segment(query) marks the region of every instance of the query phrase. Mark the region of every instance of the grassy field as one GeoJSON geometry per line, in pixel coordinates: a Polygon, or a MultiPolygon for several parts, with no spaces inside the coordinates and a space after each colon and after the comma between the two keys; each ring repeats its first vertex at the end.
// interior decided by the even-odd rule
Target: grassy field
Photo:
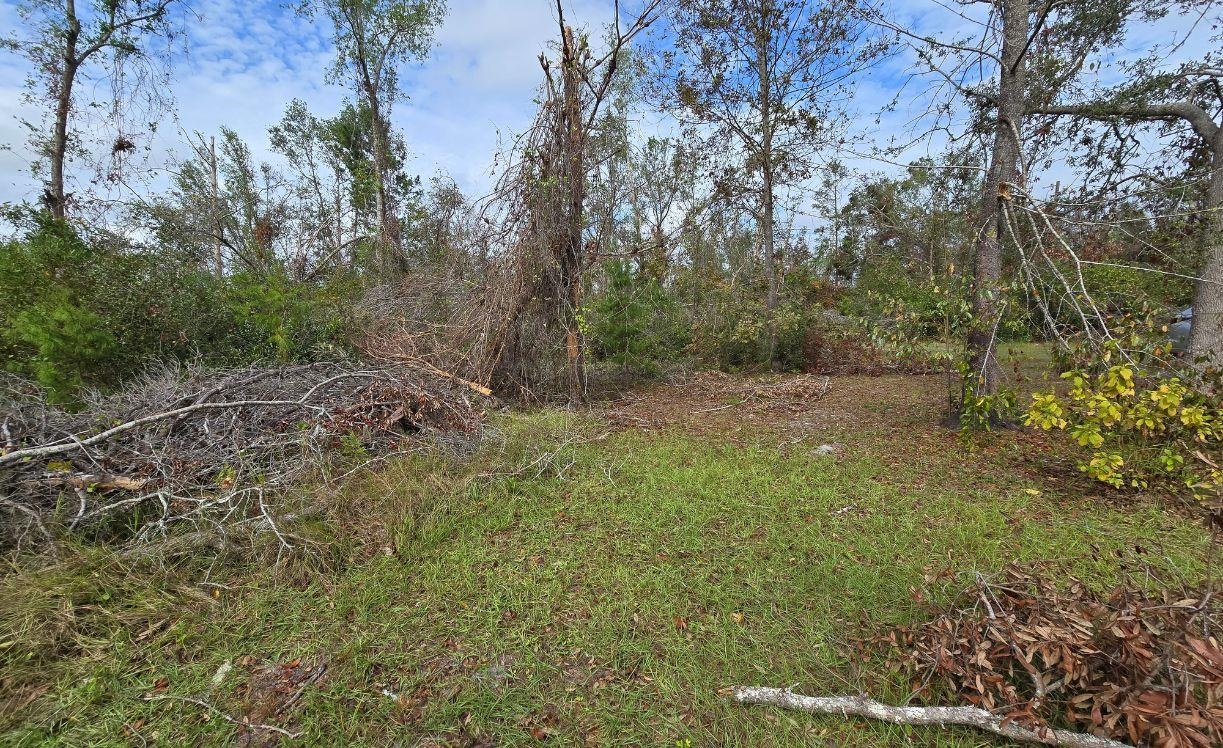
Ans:
{"type": "Polygon", "coordinates": [[[474,458],[421,454],[362,477],[333,499],[330,520],[296,529],[291,553],[271,542],[258,561],[177,560],[156,571],[78,548],[52,568],[9,573],[0,587],[0,659],[6,702],[0,743],[15,745],[323,744],[328,745],[661,745],[665,746],[914,745],[995,745],[971,731],[903,728],[732,705],[720,691],[737,684],[793,685],[812,694],[869,692],[887,700],[905,698],[896,677],[857,657],[853,640],[926,615],[925,601],[946,599],[969,582],[971,573],[1042,560],[1101,587],[1115,581],[1122,561],[1142,562],[1170,581],[1199,581],[1208,536],[1191,518],[1149,496],[1131,500],[1093,493],[1054,447],[1020,431],[987,435],[969,446],[938,424],[946,386],[940,377],[833,378],[827,396],[799,411],[676,387],[641,392],[582,415],[550,410],[500,416],[474,458]],[[235,722],[275,726],[300,738],[235,722]]]}

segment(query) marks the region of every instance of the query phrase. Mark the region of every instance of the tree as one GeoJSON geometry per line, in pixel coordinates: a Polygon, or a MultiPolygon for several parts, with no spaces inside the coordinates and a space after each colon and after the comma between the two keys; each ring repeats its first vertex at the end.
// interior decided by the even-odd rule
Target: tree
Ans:
{"type": "MultiPolygon", "coordinates": [[[[1155,50],[1147,57],[1120,65],[1126,83],[1109,88],[1095,89],[1080,86],[1052,92],[1030,103],[1032,113],[1071,119],[1070,133],[1099,152],[1111,136],[1121,136],[1106,166],[1117,172],[1127,164],[1136,129],[1155,125],[1174,137],[1169,148],[1190,165],[1190,177],[1202,182],[1201,217],[1197,232],[1202,253],[1194,297],[1194,319],[1189,346],[1191,354],[1202,357],[1211,365],[1223,368],[1223,56],[1216,49],[1207,51],[1201,59],[1181,64],[1173,71],[1165,71],[1161,64],[1173,50],[1171,41],[1166,50],[1155,50]],[[1107,131],[1085,137],[1085,125],[1096,122],[1107,124],[1107,131]]],[[[1128,3],[1113,25],[1118,27],[1123,20],[1142,21],[1169,11],[1165,4],[1128,3]]],[[[1205,14],[1207,4],[1198,0],[1181,4],[1190,8],[1201,5],[1205,14]]],[[[1112,44],[1120,44],[1121,34],[1113,35],[1112,44]]],[[[1097,152],[1092,160],[1098,162],[1102,158],[1097,152]]]]}
{"type": "MultiPolygon", "coordinates": [[[[779,187],[799,183],[809,176],[815,153],[835,139],[840,105],[848,94],[846,83],[873,63],[883,49],[872,38],[871,27],[860,18],[858,0],[677,0],[671,8],[673,46],[659,56],[666,83],[664,104],[697,132],[709,135],[709,142],[737,143],[743,154],[742,167],[725,173],[720,181],[726,193],[746,195],[758,224],[760,249],[768,282],[766,309],[770,317],[777,307],[781,282],[776,240],[779,187]]],[[[770,320],[768,347],[770,359],[776,348],[776,330],[770,320]]]]}
{"type": "Polygon", "coordinates": [[[563,4],[558,0],[559,59],[539,55],[545,78],[539,110],[533,124],[516,145],[516,155],[493,192],[505,212],[504,234],[511,235],[515,244],[509,258],[512,266],[503,282],[513,290],[501,297],[485,331],[478,375],[513,382],[517,377],[509,372],[523,362],[506,355],[520,348],[521,324],[533,308],[547,336],[554,330],[560,335],[565,353],[565,372],[571,403],[585,402],[587,395],[584,334],[578,322],[583,276],[592,261],[585,240],[590,173],[595,169],[591,159],[591,139],[630,42],[653,23],[662,0],[647,0],[631,23],[623,26],[617,1],[606,50],[600,55],[592,50],[588,34],[577,32],[566,20],[563,4]]]}
{"type": "Polygon", "coordinates": [[[973,285],[973,322],[967,335],[969,375],[968,383],[979,397],[997,393],[1001,373],[996,354],[997,331],[1002,315],[999,303],[1003,274],[1003,243],[1006,236],[1006,215],[1000,204],[1008,198],[1009,189],[1018,182],[1020,153],[1024,124],[1027,69],[1026,57],[1030,43],[1030,0],[1001,0],[1001,53],[997,60],[997,88],[993,100],[994,107],[993,140],[982,196],[982,211],[974,252],[973,285]]]}
{"type": "Polygon", "coordinates": [[[1052,97],[1083,69],[1089,57],[1116,34],[1120,20],[1138,0],[1121,0],[1115,3],[1060,3],[1055,0],[980,0],[989,10],[985,20],[978,21],[982,38],[978,41],[927,37],[911,32],[872,11],[871,20],[907,39],[917,55],[918,65],[933,75],[930,114],[936,118],[932,128],[945,128],[948,103],[943,98],[943,92],[966,99],[973,105],[967,130],[980,132],[989,142],[989,157],[982,189],[978,227],[973,252],[973,319],[967,338],[970,395],[988,396],[997,392],[1001,375],[996,356],[996,334],[1002,316],[1001,291],[1004,279],[1004,258],[1013,245],[1016,232],[1010,229],[1008,209],[1017,190],[1024,189],[1020,163],[1033,94],[1052,97]]]}
{"type": "Polygon", "coordinates": [[[400,234],[391,184],[394,170],[390,118],[393,105],[405,97],[399,85],[400,67],[425,56],[432,44],[434,32],[445,17],[446,7],[444,0],[303,0],[298,8],[308,13],[320,12],[332,23],[337,57],[331,70],[331,80],[354,86],[360,102],[368,110],[370,118],[369,135],[372,147],[375,208],[379,235],[378,248],[382,261],[387,262],[387,253],[397,252],[400,246],[400,234]]]}
{"type": "Polygon", "coordinates": [[[249,148],[235,131],[222,127],[219,142],[198,136],[191,142],[192,157],[176,165],[169,194],[143,208],[157,236],[167,245],[185,249],[197,256],[202,264],[210,254],[215,264],[215,248],[220,246],[223,264],[234,270],[263,275],[279,268],[285,255],[279,248],[286,237],[289,210],[285,179],[267,164],[255,164],[249,148]]]}
{"type": "MultiPolygon", "coordinates": [[[[73,140],[72,119],[76,113],[75,94],[78,83],[92,75],[104,77],[113,96],[122,96],[121,65],[112,65],[110,73],[99,71],[98,60],[108,52],[117,63],[126,61],[155,60],[158,56],[151,46],[156,39],[172,40],[177,32],[176,20],[170,9],[177,0],[107,0],[91,3],[78,11],[76,0],[31,0],[18,8],[25,33],[22,37],[4,39],[2,44],[27,58],[34,66],[28,85],[30,90],[29,101],[43,101],[51,111],[50,134],[43,135],[40,128],[32,126],[35,147],[47,160],[47,181],[42,200],[55,218],[65,218],[72,195],[67,192],[65,172],[73,140]]],[[[126,150],[132,148],[131,142],[121,137],[112,145],[115,150],[126,150]]]]}

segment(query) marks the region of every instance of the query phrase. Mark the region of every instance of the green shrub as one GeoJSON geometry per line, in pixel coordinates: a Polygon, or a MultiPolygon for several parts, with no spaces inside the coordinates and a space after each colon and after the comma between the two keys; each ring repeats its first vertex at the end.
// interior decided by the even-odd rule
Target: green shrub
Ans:
{"type": "MultiPolygon", "coordinates": [[[[972,308],[968,276],[951,272],[943,274],[915,273],[894,257],[882,257],[867,264],[853,287],[841,297],[838,307],[841,312],[864,321],[879,342],[945,340],[963,338],[970,322],[972,308]]],[[[1002,318],[998,325],[997,336],[999,341],[1027,341],[1040,326],[1029,308],[1024,292],[1018,288],[1007,288],[1002,291],[1002,318]]]]}
{"type": "MultiPolygon", "coordinates": [[[[1193,294],[1192,281],[1139,267],[1124,267],[1113,265],[1084,265],[1080,267],[1087,291],[1102,311],[1113,316],[1142,316],[1147,309],[1164,309],[1170,307],[1180,307],[1189,304],[1193,294]]],[[[1065,271],[1074,277],[1074,269],[1066,267],[1065,271]]]]}
{"type": "Polygon", "coordinates": [[[1034,394],[1025,419],[1026,424],[1044,430],[1065,431],[1085,453],[1078,467],[1093,478],[1118,488],[1144,488],[1157,483],[1184,486],[1201,500],[1217,499],[1223,484],[1223,470],[1209,455],[1217,457],[1223,437],[1223,407],[1216,389],[1192,386],[1180,377],[1146,375],[1129,362],[1117,363],[1098,373],[1077,369],[1062,375],[1070,387],[1063,395],[1053,391],[1034,394]]]}
{"type": "Polygon", "coordinates": [[[769,368],[774,363],[780,368],[790,370],[800,369],[804,362],[804,343],[811,318],[811,309],[799,299],[784,297],[771,317],[777,341],[772,363],[768,358],[769,316],[766,309],[764,291],[747,285],[736,287],[729,284],[720,284],[707,290],[704,308],[694,321],[691,350],[703,364],[727,371],[753,370],[769,368]]]}
{"type": "Polygon", "coordinates": [[[151,250],[123,245],[117,240],[86,242],[69,224],[32,211],[17,217],[29,227],[25,237],[0,245],[0,364],[5,370],[38,380],[56,402],[71,403],[83,387],[107,389],[115,386],[158,361],[197,358],[216,365],[237,365],[258,360],[292,361],[334,356],[346,340],[348,312],[359,289],[355,280],[340,274],[319,284],[294,282],[281,272],[258,276],[244,274],[218,279],[203,269],[194,257],[177,255],[171,248],[151,250]]]}
{"type": "Polygon", "coordinates": [[[225,307],[232,317],[237,338],[235,347],[243,357],[275,359],[284,362],[311,359],[343,345],[346,331],[343,310],[349,303],[342,289],[295,283],[282,274],[254,275],[242,273],[228,279],[225,288],[225,307]]]}
{"type": "Polygon", "coordinates": [[[688,342],[682,310],[674,298],[655,279],[638,274],[627,261],[609,261],[602,266],[607,285],[585,306],[582,319],[597,359],[614,363],[626,371],[630,369],[646,373],[656,373],[659,363],[678,356],[688,342]]]}

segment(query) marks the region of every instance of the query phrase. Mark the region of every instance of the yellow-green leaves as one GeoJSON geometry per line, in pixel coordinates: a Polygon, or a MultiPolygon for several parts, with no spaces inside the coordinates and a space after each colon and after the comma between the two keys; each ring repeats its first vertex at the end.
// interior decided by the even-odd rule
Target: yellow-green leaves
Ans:
{"type": "Polygon", "coordinates": [[[1077,445],[1092,452],[1079,466],[1087,474],[1114,487],[1144,488],[1153,477],[1190,488],[1198,499],[1219,494],[1223,475],[1206,455],[1219,448],[1223,432],[1223,414],[1218,396],[1204,389],[1195,389],[1178,377],[1145,376],[1130,363],[1113,364],[1101,373],[1073,371],[1061,375],[1068,385],[1065,393],[1047,392],[1034,394],[1024,418],[1025,424],[1042,430],[1066,430],[1077,445]]]}

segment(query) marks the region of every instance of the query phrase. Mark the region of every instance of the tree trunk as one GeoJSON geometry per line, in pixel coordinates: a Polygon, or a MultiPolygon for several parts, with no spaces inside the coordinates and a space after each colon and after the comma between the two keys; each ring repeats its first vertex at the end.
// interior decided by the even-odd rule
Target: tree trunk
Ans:
{"type": "Polygon", "coordinates": [[[1204,358],[1209,366],[1223,367],[1223,126],[1216,128],[1211,146],[1212,155],[1206,205],[1206,223],[1203,233],[1203,249],[1202,270],[1195,289],[1193,318],[1189,346],[1190,355],[1204,358]]]}
{"type": "Polygon", "coordinates": [[[390,257],[397,256],[398,242],[398,233],[395,229],[392,218],[392,211],[387,183],[390,168],[387,132],[377,98],[377,92],[371,87],[367,87],[366,92],[371,118],[371,142],[373,153],[375,180],[375,207],[379,238],[376,244],[376,253],[375,262],[384,269],[390,269],[390,257]]]}
{"type": "Polygon", "coordinates": [[[990,166],[984,186],[980,229],[974,246],[973,321],[967,340],[969,353],[970,375],[965,394],[990,395],[997,392],[1001,372],[996,355],[996,334],[1001,312],[1000,297],[1003,263],[1003,241],[1006,234],[1006,217],[1001,205],[1009,198],[1008,190],[1017,180],[1020,143],[1025,105],[1025,48],[1029,32],[1029,0],[1002,0],[1003,44],[997,99],[997,117],[990,166]]]}
{"type": "Polygon", "coordinates": [[[209,139],[209,160],[211,193],[210,197],[211,225],[213,236],[213,266],[214,274],[217,280],[222,279],[224,273],[221,236],[222,226],[219,209],[219,191],[218,168],[214,136],[209,139]]]}
{"type": "Polygon", "coordinates": [[[68,0],[65,6],[65,46],[61,62],[63,66],[56,95],[56,110],[49,156],[49,182],[44,199],[53,216],[58,219],[65,219],[67,211],[67,198],[64,173],[68,140],[68,120],[70,116],[73,89],[80,62],[77,58],[77,49],[81,28],[73,0],[68,0]]]}
{"type": "Polygon", "coordinates": [[[584,358],[584,342],[582,333],[577,321],[581,290],[581,279],[584,255],[582,237],[585,190],[585,173],[583,121],[580,100],[581,73],[572,29],[566,25],[563,36],[563,114],[566,160],[567,201],[565,223],[562,229],[559,263],[560,276],[559,301],[562,310],[561,324],[565,332],[566,353],[571,403],[579,404],[586,402],[587,384],[584,358]]]}
{"type": "Polygon", "coordinates": [[[775,249],[775,194],[773,152],[773,124],[771,106],[771,74],[768,62],[771,43],[770,32],[770,17],[774,11],[772,0],[762,0],[756,44],[759,106],[761,113],[761,152],[762,190],[760,226],[764,268],[768,284],[766,295],[767,358],[770,368],[775,368],[776,360],[777,336],[775,313],[779,298],[779,287],[775,249]]]}

